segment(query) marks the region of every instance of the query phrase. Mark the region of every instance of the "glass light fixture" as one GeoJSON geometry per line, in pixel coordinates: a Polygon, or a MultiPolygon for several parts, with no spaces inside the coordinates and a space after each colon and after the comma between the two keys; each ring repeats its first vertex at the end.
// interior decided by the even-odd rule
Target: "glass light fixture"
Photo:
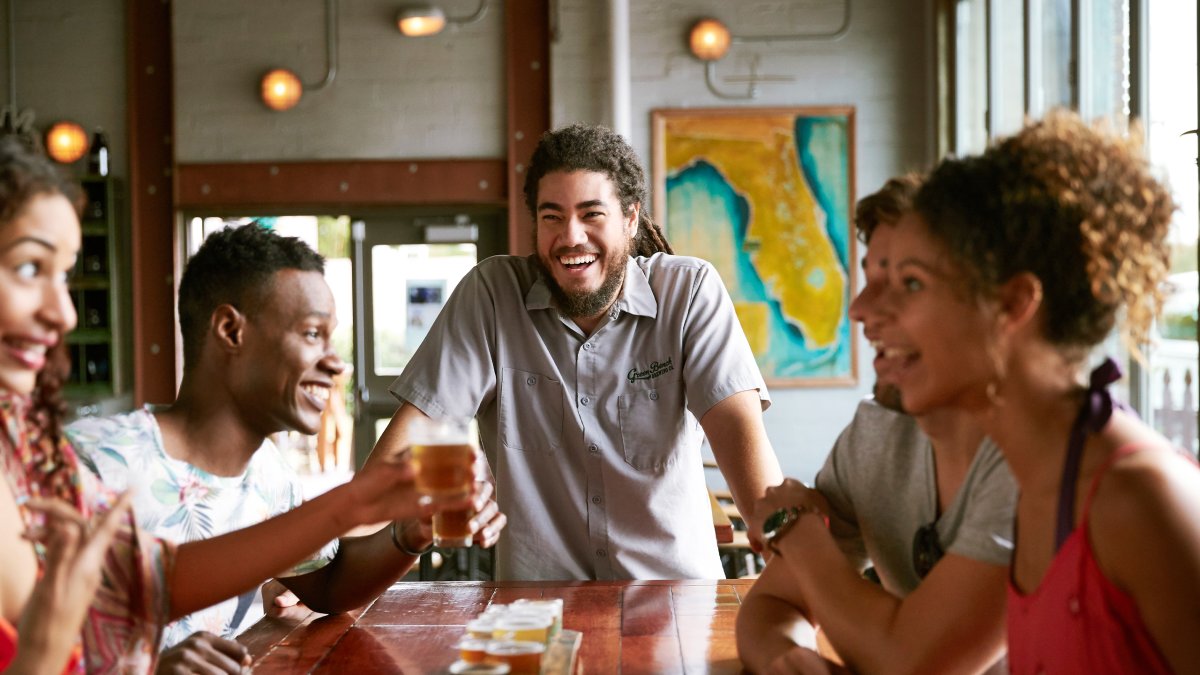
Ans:
{"type": "Polygon", "coordinates": [[[398,28],[403,35],[417,37],[435,35],[443,30],[447,21],[445,14],[441,9],[430,5],[408,5],[400,8],[396,19],[398,28]]]}
{"type": "Polygon", "coordinates": [[[261,99],[266,106],[277,111],[285,111],[295,106],[303,95],[303,87],[300,80],[295,73],[289,70],[280,68],[269,71],[261,80],[261,99]]]}
{"type": "Polygon", "coordinates": [[[88,149],[88,136],[82,126],[74,122],[68,121],[60,121],[51,126],[47,132],[45,138],[46,149],[49,156],[59,163],[68,164],[74,163],[85,155],[88,149]]]}
{"type": "Polygon", "coordinates": [[[717,19],[705,18],[694,24],[689,35],[689,46],[690,50],[696,58],[706,61],[714,61],[723,58],[729,50],[732,38],[729,29],[717,19]]]}

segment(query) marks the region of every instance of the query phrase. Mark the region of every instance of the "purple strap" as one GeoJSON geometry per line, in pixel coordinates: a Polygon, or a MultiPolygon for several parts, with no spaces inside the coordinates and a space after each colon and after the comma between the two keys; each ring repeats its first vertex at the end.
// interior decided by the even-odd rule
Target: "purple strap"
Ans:
{"type": "MultiPolygon", "coordinates": [[[[1106,358],[1104,362],[1091,372],[1089,385],[1079,412],[1072,426],[1061,481],[1058,505],[1056,535],[1056,551],[1060,549],[1074,529],[1074,509],[1077,479],[1086,435],[1100,431],[1111,418],[1114,402],[1107,387],[1123,375],[1117,363],[1110,358],[1106,358]]],[[[1126,408],[1119,401],[1117,407],[1126,408]]]]}

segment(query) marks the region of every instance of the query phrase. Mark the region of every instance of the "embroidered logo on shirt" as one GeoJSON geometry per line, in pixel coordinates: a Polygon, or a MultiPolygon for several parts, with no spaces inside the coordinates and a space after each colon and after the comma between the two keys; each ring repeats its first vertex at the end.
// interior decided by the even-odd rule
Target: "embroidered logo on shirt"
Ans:
{"type": "Polygon", "coordinates": [[[674,369],[672,357],[663,362],[654,361],[646,370],[638,370],[636,366],[628,371],[627,376],[628,381],[632,383],[638,380],[646,380],[656,378],[674,369]]]}

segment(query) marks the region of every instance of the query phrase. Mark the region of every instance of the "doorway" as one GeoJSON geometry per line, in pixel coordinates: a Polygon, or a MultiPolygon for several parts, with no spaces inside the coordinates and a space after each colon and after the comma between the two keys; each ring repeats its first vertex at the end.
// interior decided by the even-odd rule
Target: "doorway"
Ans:
{"type": "Polygon", "coordinates": [[[499,210],[422,208],[403,213],[353,218],[351,228],[355,294],[355,464],[361,466],[399,404],[387,390],[426,336],[434,320],[462,278],[480,260],[503,252],[505,212],[499,210]]]}

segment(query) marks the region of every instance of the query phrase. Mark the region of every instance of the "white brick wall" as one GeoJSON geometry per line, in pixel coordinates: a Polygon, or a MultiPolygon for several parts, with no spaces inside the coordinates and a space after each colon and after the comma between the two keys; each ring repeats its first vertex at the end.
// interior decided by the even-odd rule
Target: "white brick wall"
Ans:
{"type": "MultiPolygon", "coordinates": [[[[296,108],[279,114],[263,107],[256,94],[260,76],[272,67],[288,67],[306,83],[318,83],[325,75],[325,2],[319,0],[173,0],[173,16],[176,100],[177,156],[179,162],[372,158],[503,157],[506,151],[503,46],[503,2],[497,2],[480,22],[449,28],[440,35],[421,39],[402,37],[393,21],[397,3],[390,0],[341,0],[339,14],[339,64],[335,82],[321,91],[308,93],[296,108]]],[[[443,0],[439,3],[451,17],[469,15],[477,5],[473,0],[443,0]]]]}

